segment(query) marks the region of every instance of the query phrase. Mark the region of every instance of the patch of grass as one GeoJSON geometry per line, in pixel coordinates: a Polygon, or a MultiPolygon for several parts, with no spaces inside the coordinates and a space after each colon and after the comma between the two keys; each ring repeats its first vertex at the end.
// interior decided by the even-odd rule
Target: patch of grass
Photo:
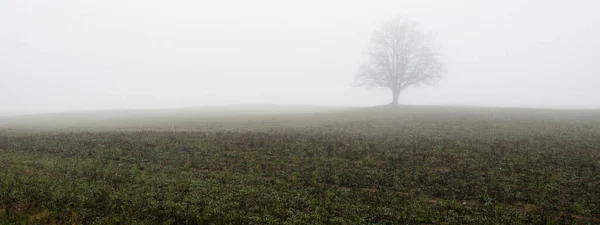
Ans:
{"type": "Polygon", "coordinates": [[[295,118],[272,118],[282,126],[260,126],[266,119],[231,126],[181,132],[155,130],[118,132],[88,131],[0,132],[0,223],[66,224],[384,224],[600,224],[600,119],[593,115],[582,116],[571,112],[483,112],[455,108],[450,115],[437,110],[422,109],[391,112],[387,109],[375,109],[368,112],[359,111],[309,115],[295,118]],[[246,129],[236,129],[252,123],[246,129]]]}

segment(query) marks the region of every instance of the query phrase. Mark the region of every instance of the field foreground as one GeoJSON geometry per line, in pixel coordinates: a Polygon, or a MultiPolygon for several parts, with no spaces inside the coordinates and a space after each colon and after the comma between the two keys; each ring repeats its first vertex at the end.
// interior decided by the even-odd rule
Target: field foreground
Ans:
{"type": "Polygon", "coordinates": [[[596,111],[573,111],[428,107],[383,107],[300,114],[193,118],[194,116],[126,119],[86,120],[58,123],[49,119],[43,126],[0,120],[0,224],[209,224],[600,224],[600,113],[596,111]]]}

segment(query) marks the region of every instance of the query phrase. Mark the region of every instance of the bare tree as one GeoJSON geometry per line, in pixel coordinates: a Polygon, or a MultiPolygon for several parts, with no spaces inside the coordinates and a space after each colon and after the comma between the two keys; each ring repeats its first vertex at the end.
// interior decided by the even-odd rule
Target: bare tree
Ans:
{"type": "Polygon", "coordinates": [[[398,98],[400,93],[408,87],[413,86],[427,84],[432,84],[440,78],[445,71],[438,58],[439,54],[435,50],[432,40],[432,36],[424,33],[419,28],[417,23],[398,17],[394,17],[385,23],[380,30],[375,32],[372,37],[370,48],[366,53],[370,60],[361,66],[355,80],[356,86],[381,87],[389,88],[392,93],[392,104],[398,104],[398,98]]]}

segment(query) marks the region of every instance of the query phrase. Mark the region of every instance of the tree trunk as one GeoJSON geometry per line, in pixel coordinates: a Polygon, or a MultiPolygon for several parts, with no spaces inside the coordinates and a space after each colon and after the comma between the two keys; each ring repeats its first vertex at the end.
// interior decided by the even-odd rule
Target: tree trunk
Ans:
{"type": "Polygon", "coordinates": [[[390,105],[397,105],[399,104],[398,100],[399,102],[399,98],[400,90],[398,89],[393,89],[392,87],[392,103],[391,101],[390,105]]]}

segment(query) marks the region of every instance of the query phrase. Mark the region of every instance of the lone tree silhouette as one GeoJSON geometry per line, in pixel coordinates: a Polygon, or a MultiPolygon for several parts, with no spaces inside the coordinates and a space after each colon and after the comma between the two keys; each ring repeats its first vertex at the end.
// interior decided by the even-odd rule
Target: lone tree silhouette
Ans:
{"type": "Polygon", "coordinates": [[[433,45],[432,36],[421,31],[417,23],[398,16],[396,16],[385,23],[381,28],[373,34],[370,48],[365,52],[369,60],[361,66],[355,80],[355,85],[360,86],[389,88],[392,93],[392,105],[398,105],[399,94],[408,87],[435,83],[445,71],[443,66],[438,59],[439,55],[433,45]]]}

